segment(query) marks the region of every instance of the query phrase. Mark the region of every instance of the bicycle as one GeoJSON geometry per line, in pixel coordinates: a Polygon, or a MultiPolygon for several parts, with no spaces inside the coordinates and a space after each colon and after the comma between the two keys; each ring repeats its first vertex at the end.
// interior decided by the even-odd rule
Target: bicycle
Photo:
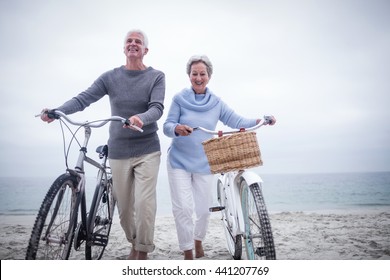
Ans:
{"type": "MultiPolygon", "coordinates": [[[[258,156],[254,162],[250,162],[248,166],[233,166],[238,162],[233,159],[231,153],[240,153],[247,148],[238,147],[235,148],[223,146],[226,144],[221,144],[209,145],[212,141],[221,138],[213,138],[203,143],[211,167],[217,162],[221,163],[222,150],[229,151],[228,159],[232,161],[224,167],[219,166],[212,169],[212,173],[219,174],[217,181],[217,198],[219,206],[209,208],[211,212],[221,211],[222,215],[222,222],[227,243],[227,248],[233,259],[238,260],[242,258],[242,241],[244,240],[246,251],[247,260],[264,259],[270,260],[276,259],[276,255],[271,225],[268,213],[266,207],[262,190],[263,180],[255,173],[245,169],[257,165],[261,165],[260,152],[258,149],[258,156]],[[211,158],[213,153],[216,158],[211,158]],[[217,148],[215,145],[222,145],[217,148]]],[[[250,128],[224,132],[220,131],[213,131],[200,127],[195,128],[203,131],[207,133],[221,137],[225,134],[232,135],[255,130],[264,125],[270,124],[272,120],[270,116],[264,116],[264,120],[255,126],[250,128]]],[[[253,149],[253,143],[251,143],[249,149],[253,149]]],[[[256,137],[253,131],[251,137],[256,137]]],[[[258,148],[257,140],[255,139],[257,147],[258,148]]]]}
{"type": "Polygon", "coordinates": [[[78,251],[85,242],[85,259],[101,259],[108,242],[116,203],[113,194],[112,186],[111,169],[107,164],[108,146],[104,145],[98,147],[96,151],[102,161],[100,163],[87,156],[87,147],[93,128],[99,128],[112,121],[120,121],[126,126],[131,126],[142,132],[138,127],[131,125],[127,119],[116,116],[105,119],[86,122],[75,122],[62,112],[57,110],[52,110],[47,113],[49,117],[60,121],[63,138],[66,167],[66,172],[58,177],[52,184],[42,202],[33,227],[26,254],[26,259],[69,259],[72,249],[78,251]],[[84,163],[87,163],[98,169],[95,191],[90,205],[89,212],[87,212],[86,187],[86,177],[84,163]],[[75,168],[68,168],[68,156],[71,145],[75,139],[80,148],[75,168]],[[63,124],[67,127],[72,135],[67,151],[65,151],[65,138],[63,124]],[[76,133],[84,127],[84,138],[82,144],[77,140],[76,133]],[[78,126],[77,131],[72,131],[67,124],[78,126]]]}

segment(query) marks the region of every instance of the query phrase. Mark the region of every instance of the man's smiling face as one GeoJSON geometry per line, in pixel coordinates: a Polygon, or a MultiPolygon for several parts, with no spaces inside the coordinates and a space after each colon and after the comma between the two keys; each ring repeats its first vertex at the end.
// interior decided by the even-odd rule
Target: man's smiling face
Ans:
{"type": "Polygon", "coordinates": [[[144,39],[142,35],[142,34],[134,32],[134,33],[129,34],[126,39],[124,47],[124,51],[125,55],[129,58],[141,58],[148,52],[148,48],[145,47],[144,43],[144,39]]]}

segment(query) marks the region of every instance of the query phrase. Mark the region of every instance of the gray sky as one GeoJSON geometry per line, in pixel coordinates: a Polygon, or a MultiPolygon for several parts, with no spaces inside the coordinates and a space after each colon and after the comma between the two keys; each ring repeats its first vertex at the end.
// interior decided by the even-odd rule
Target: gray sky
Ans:
{"type": "MultiPolygon", "coordinates": [[[[185,72],[185,64],[192,54],[207,54],[214,65],[214,74],[209,84],[214,93],[220,96],[238,113],[248,117],[260,117],[266,114],[274,114],[278,121],[277,126],[261,129],[258,133],[264,164],[259,170],[264,173],[288,173],[364,171],[390,171],[390,85],[389,81],[390,49],[390,2],[385,0],[350,1],[328,0],[319,1],[205,0],[189,1],[179,0],[149,1],[115,0],[111,1],[91,0],[84,1],[2,0],[0,4],[0,74],[2,103],[0,130],[1,176],[54,176],[63,171],[62,140],[58,123],[46,124],[33,117],[44,107],[56,107],[88,87],[101,73],[125,63],[125,57],[122,51],[124,36],[129,29],[142,28],[149,36],[149,52],[145,58],[145,64],[166,72],[166,112],[159,122],[163,154],[161,172],[165,173],[165,154],[170,142],[162,133],[162,126],[174,94],[190,84],[185,72]]],[[[109,116],[108,98],[92,105],[83,112],[71,116],[78,120],[90,120],[109,116]]],[[[90,157],[95,146],[106,142],[108,127],[93,132],[90,149],[90,157]]]]}

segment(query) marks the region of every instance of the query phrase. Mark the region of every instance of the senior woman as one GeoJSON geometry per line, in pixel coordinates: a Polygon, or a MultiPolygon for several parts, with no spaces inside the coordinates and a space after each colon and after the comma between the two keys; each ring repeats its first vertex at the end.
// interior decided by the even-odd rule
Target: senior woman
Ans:
{"type": "Polygon", "coordinates": [[[202,242],[206,235],[210,214],[209,210],[212,200],[212,186],[213,178],[202,143],[211,136],[201,131],[193,131],[193,127],[200,126],[214,131],[219,121],[232,128],[250,127],[255,125],[261,120],[244,118],[237,114],[207,87],[213,72],[213,66],[208,57],[196,55],[191,57],[187,64],[187,71],[191,84],[191,88],[185,88],[174,96],[171,105],[167,118],[163,126],[164,134],[173,139],[168,151],[167,166],[173,212],[179,243],[179,248],[184,251],[184,259],[189,260],[193,259],[193,250],[195,246],[195,258],[204,257],[202,242]],[[195,211],[195,220],[192,219],[195,211]]]}

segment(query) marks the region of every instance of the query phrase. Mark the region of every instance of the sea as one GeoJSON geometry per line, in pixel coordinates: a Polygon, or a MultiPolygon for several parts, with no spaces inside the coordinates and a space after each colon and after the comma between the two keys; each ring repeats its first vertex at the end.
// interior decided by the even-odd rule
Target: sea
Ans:
{"type": "MultiPolygon", "coordinates": [[[[336,212],[357,211],[361,212],[378,211],[390,212],[390,172],[373,172],[369,173],[335,173],[301,174],[267,174],[260,176],[264,182],[262,188],[267,208],[270,213],[289,212],[336,212]]],[[[36,215],[45,195],[55,178],[17,177],[0,177],[0,215],[32,215],[36,215]]],[[[159,181],[157,190],[158,200],[157,216],[163,216],[171,215],[171,205],[169,189],[165,179],[159,181]]],[[[94,186],[94,178],[87,178],[87,202],[93,196],[94,186]]],[[[215,191],[213,200],[216,204],[215,191]]]]}

